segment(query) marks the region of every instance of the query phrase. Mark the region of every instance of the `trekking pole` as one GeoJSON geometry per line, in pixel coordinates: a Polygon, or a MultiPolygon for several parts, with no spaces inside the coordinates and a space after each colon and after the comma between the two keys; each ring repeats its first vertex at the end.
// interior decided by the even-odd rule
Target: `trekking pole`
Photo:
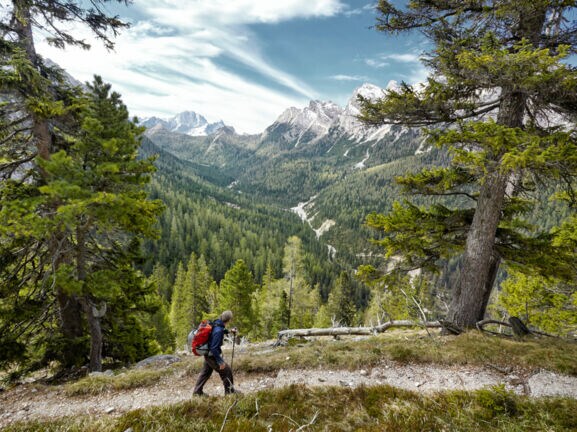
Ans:
{"type": "Polygon", "coordinates": [[[231,363],[230,368],[231,366],[231,372],[233,369],[234,353],[236,338],[236,332],[234,332],[233,335],[233,343],[231,359],[231,363]]]}

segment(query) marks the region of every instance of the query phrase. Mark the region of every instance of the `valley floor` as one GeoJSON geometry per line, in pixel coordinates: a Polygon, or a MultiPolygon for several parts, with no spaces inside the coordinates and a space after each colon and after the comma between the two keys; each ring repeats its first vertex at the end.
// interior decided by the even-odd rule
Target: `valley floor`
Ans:
{"type": "MultiPolygon", "coordinates": [[[[359,386],[388,385],[423,393],[430,393],[448,390],[473,390],[501,384],[518,394],[534,397],[563,396],[577,399],[577,377],[562,375],[546,371],[528,372],[505,370],[495,366],[448,366],[429,364],[408,364],[402,365],[386,360],[381,366],[355,370],[321,369],[282,369],[269,373],[241,373],[236,375],[237,389],[244,393],[251,393],[261,390],[299,384],[310,386],[334,386],[355,388],[359,386]]],[[[176,368],[154,385],[126,390],[106,390],[96,395],[68,396],[64,386],[47,386],[34,383],[24,384],[0,393],[0,429],[15,422],[82,416],[97,418],[104,416],[115,416],[134,409],[173,404],[190,399],[196,377],[195,373],[200,367],[202,359],[185,357],[183,363],[190,363],[188,368],[176,368]]],[[[205,388],[206,393],[211,396],[222,396],[222,387],[218,375],[214,374],[205,388]]]]}

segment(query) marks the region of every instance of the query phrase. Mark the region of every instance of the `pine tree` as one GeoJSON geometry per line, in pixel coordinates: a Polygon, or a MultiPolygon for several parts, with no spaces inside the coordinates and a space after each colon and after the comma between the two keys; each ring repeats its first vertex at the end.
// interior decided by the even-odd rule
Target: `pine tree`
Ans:
{"type": "Polygon", "coordinates": [[[326,311],[333,321],[343,326],[351,326],[354,322],[357,310],[354,300],[354,288],[347,273],[346,272],[342,272],[336,282],[336,283],[329,296],[327,304],[327,311],[326,311]]]}
{"type": "Polygon", "coordinates": [[[576,48],[574,36],[577,27],[566,18],[576,11],[574,2],[511,0],[465,2],[457,1],[412,1],[404,11],[389,2],[381,0],[378,6],[381,15],[376,26],[378,30],[393,34],[419,29],[428,37],[433,49],[423,57],[432,74],[423,87],[413,87],[404,83],[398,90],[390,90],[382,100],[373,102],[362,98],[362,119],[368,124],[378,125],[383,123],[434,127],[427,132],[430,143],[447,150],[451,157],[451,166],[427,169],[418,174],[401,177],[398,181],[409,193],[461,198],[460,205],[450,207],[445,200],[425,209],[408,203],[396,204],[392,212],[386,216],[374,214],[367,218],[367,224],[388,234],[380,242],[387,250],[387,256],[404,257],[399,268],[436,268],[440,259],[462,254],[463,264],[459,279],[453,288],[453,296],[447,319],[467,329],[483,318],[499,266],[504,263],[544,274],[558,273],[569,279],[575,276],[572,251],[554,244],[549,233],[538,231],[521,218],[532,206],[531,197],[540,191],[534,180],[565,187],[573,199],[577,148],[574,131],[569,120],[577,111],[577,71],[566,63],[566,59],[576,48]],[[553,119],[562,119],[566,125],[561,126],[553,119]]]}
{"type": "Polygon", "coordinates": [[[169,316],[171,327],[174,333],[177,346],[180,347],[186,343],[187,336],[191,329],[191,322],[186,311],[185,305],[189,304],[188,295],[189,290],[187,285],[186,270],[181,262],[179,262],[177,268],[175,280],[172,291],[172,298],[169,316]]]}
{"type": "MultiPolygon", "coordinates": [[[[68,148],[52,154],[50,160],[41,160],[40,165],[45,173],[46,183],[38,189],[56,208],[56,214],[51,220],[53,235],[67,245],[68,252],[64,254],[62,263],[56,267],[57,276],[63,281],[60,285],[69,294],[76,296],[86,315],[91,338],[90,366],[92,370],[101,370],[102,335],[101,319],[106,309],[106,303],[114,302],[117,296],[114,287],[122,288],[118,281],[127,278],[127,272],[137,271],[126,264],[123,249],[132,248],[131,239],[142,236],[154,237],[157,233],[152,227],[162,209],[161,202],[148,200],[144,188],[154,170],[151,159],[137,159],[139,143],[137,136],[141,130],[129,120],[127,110],[117,93],[110,91],[110,86],[96,76],[94,82],[88,85],[86,105],[78,114],[80,131],[76,132],[75,124],[68,136],[68,148]]],[[[129,276],[132,282],[138,280],[138,286],[147,291],[142,280],[129,276]]],[[[130,252],[132,257],[137,258],[137,254],[130,252]]]]}
{"type": "Polygon", "coordinates": [[[170,352],[174,351],[175,339],[170,323],[169,314],[172,285],[170,282],[167,269],[161,265],[156,265],[148,281],[153,286],[154,286],[159,297],[160,306],[157,312],[151,317],[151,321],[155,329],[155,339],[163,352],[170,352]]]}
{"type": "Polygon", "coordinates": [[[238,260],[231,269],[226,272],[225,276],[220,283],[220,293],[219,305],[222,310],[230,310],[234,313],[235,325],[239,331],[249,335],[255,332],[255,319],[252,307],[252,295],[255,291],[257,286],[254,282],[252,274],[246,265],[243,260],[238,260]]]}

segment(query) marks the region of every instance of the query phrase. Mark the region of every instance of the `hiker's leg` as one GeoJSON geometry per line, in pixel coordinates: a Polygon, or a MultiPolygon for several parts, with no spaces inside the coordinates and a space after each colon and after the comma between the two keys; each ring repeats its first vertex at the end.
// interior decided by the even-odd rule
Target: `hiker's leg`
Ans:
{"type": "Polygon", "coordinates": [[[228,364],[227,364],[225,368],[223,369],[218,369],[218,372],[220,376],[224,386],[225,394],[233,393],[235,392],[233,378],[233,374],[232,370],[228,364]]]}
{"type": "Polygon", "coordinates": [[[201,370],[194,388],[194,394],[203,394],[203,387],[213,373],[213,369],[209,363],[209,358],[205,356],[205,359],[202,370],[201,370]]]}
{"type": "Polygon", "coordinates": [[[224,369],[220,369],[219,365],[218,365],[213,357],[206,357],[206,362],[212,369],[217,371],[220,376],[224,386],[225,394],[232,393],[234,392],[232,370],[228,364],[226,366],[224,369]]]}

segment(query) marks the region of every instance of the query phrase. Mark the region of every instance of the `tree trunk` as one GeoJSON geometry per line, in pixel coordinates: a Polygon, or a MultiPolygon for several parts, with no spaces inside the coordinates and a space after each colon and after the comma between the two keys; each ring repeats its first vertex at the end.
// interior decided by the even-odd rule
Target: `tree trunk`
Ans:
{"type": "Polygon", "coordinates": [[[441,324],[437,321],[429,322],[418,322],[407,320],[401,320],[399,321],[390,321],[374,327],[344,327],[322,328],[294,329],[282,330],[278,332],[278,338],[301,336],[331,336],[354,335],[372,335],[383,332],[390,328],[399,327],[415,327],[440,328],[441,324]]]}
{"type": "MultiPolygon", "coordinates": [[[[15,30],[18,36],[20,45],[25,49],[28,59],[37,70],[39,67],[39,60],[35,48],[31,20],[31,13],[30,6],[28,1],[14,1],[14,15],[17,17],[15,21],[15,30]]],[[[40,117],[37,113],[32,112],[32,133],[37,150],[38,156],[46,160],[50,159],[52,139],[48,122],[45,118],[40,117]]],[[[36,91],[30,82],[28,90],[31,93],[25,96],[32,96],[36,91]]],[[[42,176],[46,173],[41,172],[42,176]]]]}
{"type": "Polygon", "coordinates": [[[483,318],[491,288],[489,281],[493,280],[498,267],[492,269],[496,264],[494,249],[496,233],[501,215],[508,175],[497,172],[488,175],[485,182],[482,186],[478,200],[477,207],[467,239],[463,265],[458,283],[449,309],[448,320],[463,328],[474,328],[476,323],[483,318]]]}
{"type": "Polygon", "coordinates": [[[99,312],[87,297],[83,302],[83,304],[86,314],[89,328],[91,343],[89,368],[91,372],[98,372],[102,371],[102,351],[103,339],[101,325],[101,318],[106,311],[106,306],[99,312]]]}
{"type": "Polygon", "coordinates": [[[58,289],[56,295],[59,307],[59,315],[61,322],[61,331],[63,336],[67,339],[73,340],[82,337],[83,333],[80,304],[76,296],[69,295],[58,289]]]}
{"type": "MultiPolygon", "coordinates": [[[[100,372],[102,369],[102,351],[103,339],[101,325],[101,318],[106,312],[106,302],[100,312],[93,304],[88,294],[83,298],[82,303],[87,319],[90,336],[90,361],[89,365],[90,371],[96,371],[100,372]]],[[[87,273],[86,264],[86,233],[85,229],[89,226],[89,222],[80,217],[77,221],[76,236],[76,264],[77,278],[83,285],[83,290],[85,293],[89,291],[85,285],[87,273]]]]}
{"type": "MultiPolygon", "coordinates": [[[[66,343],[63,347],[61,357],[64,367],[76,366],[84,363],[85,359],[82,338],[84,334],[84,330],[82,316],[82,306],[77,296],[66,292],[60,285],[57,279],[55,293],[58,304],[60,323],[60,332],[66,343]]],[[[49,249],[54,261],[54,270],[58,269],[62,264],[70,263],[70,257],[66,257],[63,249],[67,248],[71,246],[63,234],[53,234],[50,240],[49,249]]]]}

